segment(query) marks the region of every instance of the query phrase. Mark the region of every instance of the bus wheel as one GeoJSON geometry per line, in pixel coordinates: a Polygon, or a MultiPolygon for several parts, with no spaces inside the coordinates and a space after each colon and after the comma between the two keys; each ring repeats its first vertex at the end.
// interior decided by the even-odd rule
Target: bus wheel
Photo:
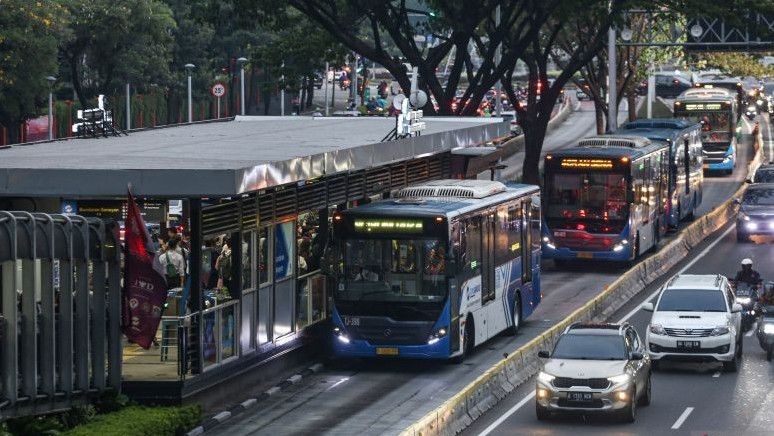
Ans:
{"type": "Polygon", "coordinates": [[[508,336],[513,336],[517,334],[520,327],[521,321],[521,308],[520,293],[517,292],[515,299],[513,312],[512,315],[512,325],[505,330],[505,334],[508,336]]]}
{"type": "Polygon", "coordinates": [[[473,318],[469,314],[463,333],[462,350],[461,354],[452,358],[451,362],[455,364],[461,364],[465,359],[471,352],[473,348],[474,340],[474,331],[473,318]]]}

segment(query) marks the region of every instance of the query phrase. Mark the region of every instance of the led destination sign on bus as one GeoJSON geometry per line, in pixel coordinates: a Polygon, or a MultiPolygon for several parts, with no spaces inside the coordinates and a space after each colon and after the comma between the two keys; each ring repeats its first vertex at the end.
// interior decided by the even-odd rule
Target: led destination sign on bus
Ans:
{"type": "Polygon", "coordinates": [[[561,168],[578,168],[601,169],[613,169],[613,162],[611,159],[577,158],[563,158],[561,164],[561,168]]]}
{"type": "Polygon", "coordinates": [[[685,105],[685,110],[688,111],[714,110],[722,110],[722,103],[690,103],[685,105]]]}
{"type": "Polygon", "coordinates": [[[392,232],[403,233],[421,233],[423,229],[423,224],[422,220],[380,219],[362,219],[354,221],[354,230],[357,232],[364,232],[375,233],[379,232],[388,233],[392,232]]]}

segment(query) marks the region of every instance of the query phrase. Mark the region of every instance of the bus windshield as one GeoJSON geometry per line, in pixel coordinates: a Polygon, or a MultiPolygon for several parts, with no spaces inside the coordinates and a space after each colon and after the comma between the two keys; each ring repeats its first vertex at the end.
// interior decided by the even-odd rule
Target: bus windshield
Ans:
{"type": "Polygon", "coordinates": [[[731,132],[733,128],[731,112],[714,112],[694,113],[692,112],[683,117],[691,121],[702,123],[702,132],[701,137],[703,142],[731,142],[731,132]]]}
{"type": "Polygon", "coordinates": [[[626,220],[628,214],[628,205],[626,196],[627,188],[627,183],[625,175],[607,173],[590,172],[586,173],[553,173],[548,181],[547,218],[576,219],[626,220]]]}
{"type": "Polygon", "coordinates": [[[336,295],[338,299],[353,301],[404,302],[439,302],[446,298],[447,290],[446,267],[446,246],[442,241],[435,239],[351,239],[346,241],[342,276],[336,295]]]}

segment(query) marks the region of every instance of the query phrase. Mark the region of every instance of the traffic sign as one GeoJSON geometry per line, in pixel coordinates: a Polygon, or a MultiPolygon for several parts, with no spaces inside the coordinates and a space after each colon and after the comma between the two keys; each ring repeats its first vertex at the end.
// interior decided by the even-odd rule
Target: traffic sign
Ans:
{"type": "Polygon", "coordinates": [[[219,98],[225,95],[226,89],[225,85],[221,82],[217,82],[213,84],[211,91],[213,95],[219,98]]]}

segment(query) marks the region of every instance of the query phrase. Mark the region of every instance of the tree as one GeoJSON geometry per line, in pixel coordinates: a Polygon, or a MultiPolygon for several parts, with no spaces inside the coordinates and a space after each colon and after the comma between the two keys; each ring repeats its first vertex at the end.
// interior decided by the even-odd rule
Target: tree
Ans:
{"type": "Polygon", "coordinates": [[[71,26],[74,36],[70,42],[62,46],[62,55],[66,61],[67,73],[82,106],[86,107],[88,100],[98,94],[107,94],[127,81],[137,83],[164,83],[168,79],[170,55],[173,39],[171,35],[176,26],[171,10],[161,0],[68,0],[63,2],[73,17],[71,26]]]}
{"type": "Polygon", "coordinates": [[[774,68],[770,65],[763,65],[760,61],[760,57],[744,53],[726,52],[721,53],[703,53],[695,55],[695,63],[698,68],[716,68],[731,75],[736,76],[770,77],[774,75],[774,68]]]}
{"type": "Polygon", "coordinates": [[[59,41],[68,39],[67,24],[69,18],[66,10],[53,0],[42,0],[35,2],[24,0],[0,0],[0,125],[8,127],[11,141],[17,136],[20,123],[38,114],[38,108],[46,106],[44,102],[49,91],[49,85],[45,77],[57,75],[57,49],[59,41]]]}

